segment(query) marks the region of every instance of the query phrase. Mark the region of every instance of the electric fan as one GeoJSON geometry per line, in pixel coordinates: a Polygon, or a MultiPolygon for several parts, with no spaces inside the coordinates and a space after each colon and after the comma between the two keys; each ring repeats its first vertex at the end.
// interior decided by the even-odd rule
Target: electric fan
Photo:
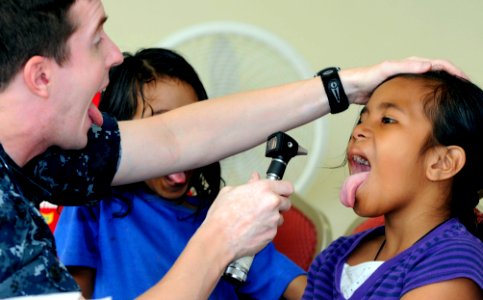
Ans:
{"type": "MultiPolygon", "coordinates": [[[[172,49],[184,56],[193,66],[199,75],[205,87],[210,98],[261,88],[274,86],[310,77],[313,73],[304,59],[288,44],[273,34],[254,26],[241,23],[229,22],[213,22],[198,25],[176,32],[160,42],[157,46],[172,49]]],[[[303,194],[313,177],[319,162],[324,153],[325,139],[325,127],[323,118],[287,132],[292,137],[302,146],[308,150],[308,155],[294,158],[287,168],[284,178],[293,182],[297,194],[303,194]]],[[[270,161],[265,155],[265,143],[254,148],[225,159],[221,161],[222,169],[222,176],[228,185],[237,185],[246,183],[253,171],[258,172],[263,179],[270,161]]]]}

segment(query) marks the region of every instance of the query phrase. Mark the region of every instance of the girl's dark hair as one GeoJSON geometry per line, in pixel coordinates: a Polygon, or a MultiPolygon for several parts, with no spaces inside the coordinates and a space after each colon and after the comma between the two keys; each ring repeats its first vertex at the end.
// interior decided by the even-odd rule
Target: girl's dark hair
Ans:
{"type": "MultiPolygon", "coordinates": [[[[138,101],[141,99],[143,112],[151,108],[143,92],[145,85],[163,78],[180,80],[192,86],[200,101],[208,98],[207,94],[202,83],[193,67],[181,56],[172,50],[160,48],[151,48],[138,51],[134,55],[127,52],[123,53],[124,57],[123,63],[112,68],[109,75],[110,83],[102,95],[99,105],[99,109],[112,115],[119,120],[129,120],[133,118],[138,107],[138,101]]],[[[220,162],[215,163],[196,169],[191,180],[191,184],[201,202],[198,211],[211,205],[218,194],[223,183],[221,176],[220,162]]],[[[115,188],[113,192],[120,196],[124,190],[131,190],[135,186],[145,186],[144,182],[115,188]]],[[[131,209],[130,201],[124,201],[129,205],[122,215],[128,214],[131,209]]]]}
{"type": "Polygon", "coordinates": [[[447,73],[443,71],[433,71],[422,74],[400,74],[393,77],[400,77],[420,79],[426,80],[429,91],[424,100],[424,110],[426,115],[432,123],[433,130],[424,149],[428,149],[433,146],[440,145],[448,146],[453,145],[459,146],[466,152],[466,162],[462,169],[453,179],[452,193],[450,202],[452,215],[460,220],[468,230],[482,239],[481,225],[477,222],[475,208],[478,204],[483,188],[483,92],[479,87],[465,79],[447,73]]]}
{"type": "Polygon", "coordinates": [[[32,57],[38,55],[55,59],[57,63],[61,64],[67,60],[69,56],[69,50],[67,46],[67,41],[76,28],[74,21],[69,19],[69,11],[76,0],[0,0],[0,91],[5,89],[14,76],[25,64],[32,57]]]}

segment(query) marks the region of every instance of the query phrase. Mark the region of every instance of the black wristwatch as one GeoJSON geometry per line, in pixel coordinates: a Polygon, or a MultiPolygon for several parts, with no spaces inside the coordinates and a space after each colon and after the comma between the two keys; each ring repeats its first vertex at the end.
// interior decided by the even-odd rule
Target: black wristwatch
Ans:
{"type": "Polygon", "coordinates": [[[349,106],[349,102],[344,90],[342,84],[338,75],[340,68],[336,67],[329,67],[318,72],[315,76],[320,76],[323,85],[326,93],[331,111],[332,115],[346,110],[349,106]]]}

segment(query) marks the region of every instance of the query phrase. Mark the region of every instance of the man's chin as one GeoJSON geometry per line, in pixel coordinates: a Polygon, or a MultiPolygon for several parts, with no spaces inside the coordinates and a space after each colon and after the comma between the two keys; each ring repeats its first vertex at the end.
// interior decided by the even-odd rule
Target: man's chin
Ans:
{"type": "Polygon", "coordinates": [[[85,148],[87,144],[87,136],[81,140],[78,140],[74,142],[67,144],[68,143],[64,143],[56,145],[57,146],[64,150],[80,150],[85,148]]]}

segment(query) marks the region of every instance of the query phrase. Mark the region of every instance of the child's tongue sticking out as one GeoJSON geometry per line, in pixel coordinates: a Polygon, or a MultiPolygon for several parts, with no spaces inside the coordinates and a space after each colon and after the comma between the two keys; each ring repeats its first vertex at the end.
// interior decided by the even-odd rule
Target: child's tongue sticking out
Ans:
{"type": "Polygon", "coordinates": [[[340,201],[344,206],[352,208],[355,202],[355,196],[356,192],[359,187],[369,175],[369,172],[362,172],[350,176],[345,180],[342,187],[340,191],[340,201]]]}
{"type": "Polygon", "coordinates": [[[179,173],[174,173],[166,176],[166,177],[173,185],[176,184],[185,184],[186,182],[186,173],[184,172],[177,172],[179,173]]]}

